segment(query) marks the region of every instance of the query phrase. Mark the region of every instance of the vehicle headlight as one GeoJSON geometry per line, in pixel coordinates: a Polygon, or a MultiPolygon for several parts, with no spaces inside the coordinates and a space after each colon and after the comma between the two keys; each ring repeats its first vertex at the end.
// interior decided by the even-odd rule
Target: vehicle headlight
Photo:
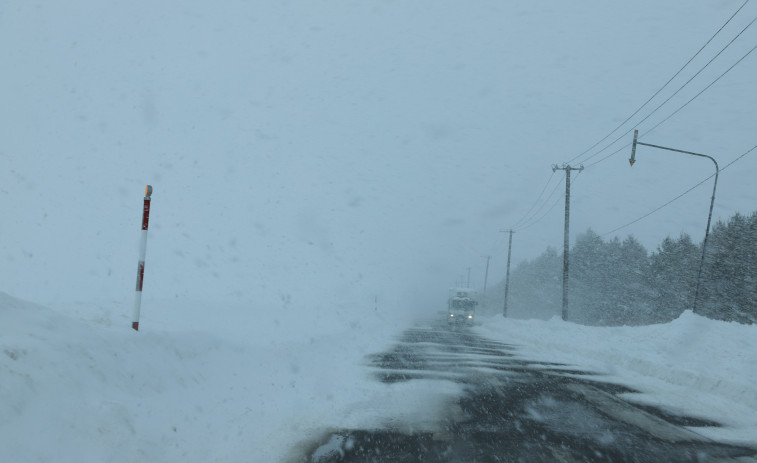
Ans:
{"type": "Polygon", "coordinates": [[[473,317],[473,315],[468,315],[468,317],[466,318],[472,319],[473,317]]]}
{"type": "Polygon", "coordinates": [[[454,317],[454,314],[450,314],[450,317],[454,317]]]}

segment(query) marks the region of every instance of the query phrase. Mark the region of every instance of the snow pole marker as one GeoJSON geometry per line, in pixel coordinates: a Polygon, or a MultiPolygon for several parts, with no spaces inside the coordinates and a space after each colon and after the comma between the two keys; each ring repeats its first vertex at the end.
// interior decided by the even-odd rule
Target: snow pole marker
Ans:
{"type": "Polygon", "coordinates": [[[132,327],[137,332],[139,328],[139,320],[141,304],[141,300],[144,272],[147,239],[147,235],[152,187],[151,185],[147,185],[145,191],[142,221],[140,247],[140,251],[137,276],[135,300],[132,327]]]}

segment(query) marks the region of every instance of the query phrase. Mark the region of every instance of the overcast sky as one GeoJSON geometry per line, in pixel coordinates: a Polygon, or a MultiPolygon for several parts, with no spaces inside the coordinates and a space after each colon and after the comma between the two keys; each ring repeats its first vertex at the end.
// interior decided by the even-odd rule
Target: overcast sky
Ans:
{"type": "MultiPolygon", "coordinates": [[[[513,262],[536,257],[549,245],[561,249],[563,228],[562,173],[550,167],[573,159],[609,133],[665,83],[725,22],[744,1],[683,2],[633,1],[302,1],[16,1],[0,3],[0,209],[4,217],[0,229],[0,291],[41,302],[102,297],[131,300],[136,276],[141,205],[145,183],[154,186],[145,278],[145,297],[271,302],[307,311],[316,297],[373,304],[376,298],[433,305],[446,296],[446,288],[471,273],[476,286],[482,281],[486,255],[493,255],[489,284],[504,276],[506,241],[500,230],[531,223],[528,214],[544,219],[514,235],[513,262]],[[546,185],[543,201],[531,208],[546,185]]],[[[571,236],[591,228],[601,235],[642,216],[715,172],[708,160],[640,146],[635,167],[628,166],[630,149],[591,165],[621,147],[620,143],[588,160],[590,155],[627,131],[674,92],[757,15],[757,4],[748,4],[659,97],[606,142],[571,163],[588,167],[572,183],[571,236]]],[[[749,56],[702,95],[648,135],[649,130],[698,93],[757,44],[757,29],[750,28],[701,74],[639,127],[645,142],[714,155],[723,166],[757,144],[754,110],[757,105],[757,53],[749,56]]],[[[634,234],[651,252],[665,236],[688,232],[697,242],[703,238],[712,186],[711,180],[671,206],[606,238],[634,234]]],[[[757,150],[720,174],[714,218],[756,210],[753,182],[757,175],[757,150]]]]}

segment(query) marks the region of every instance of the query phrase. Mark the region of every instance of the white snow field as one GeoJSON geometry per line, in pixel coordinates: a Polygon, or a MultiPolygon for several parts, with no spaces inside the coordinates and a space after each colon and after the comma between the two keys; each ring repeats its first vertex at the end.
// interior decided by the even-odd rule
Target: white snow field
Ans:
{"type": "MultiPolygon", "coordinates": [[[[410,320],[385,320],[377,310],[357,322],[343,323],[339,317],[323,316],[332,329],[298,330],[268,326],[263,334],[252,318],[235,320],[237,329],[218,331],[212,322],[193,330],[189,320],[202,321],[207,305],[165,304],[161,308],[166,314],[183,314],[186,326],[171,326],[148,318],[139,332],[131,331],[128,317],[102,304],[81,304],[60,309],[43,307],[0,293],[0,350],[0,460],[18,462],[123,462],[148,461],[217,462],[268,462],[285,460],[302,442],[334,427],[406,426],[415,430],[429,426],[462,391],[461,386],[446,381],[416,381],[387,385],[372,378],[364,356],[387,349],[410,320]]],[[[751,364],[757,352],[757,327],[712,321],[687,313],[670,324],[641,327],[601,328],[581,326],[555,319],[548,321],[485,318],[476,332],[521,347],[517,354],[529,359],[562,362],[607,375],[605,380],[619,382],[642,391],[627,398],[723,423],[725,427],[696,430],[710,437],[734,443],[757,445],[757,397],[754,386],[757,376],[751,364]]]]}
{"type": "Polygon", "coordinates": [[[192,320],[200,322],[208,311],[218,316],[218,306],[162,305],[161,311],[181,316],[188,324],[183,328],[169,327],[144,317],[139,332],[131,330],[126,308],[121,316],[100,304],[82,304],[61,310],[43,307],[0,293],[0,417],[0,462],[125,462],[150,461],[215,462],[271,462],[284,460],[297,443],[335,426],[368,426],[398,419],[413,427],[433,422],[438,407],[428,406],[461,392],[456,385],[441,382],[430,387],[427,381],[387,386],[373,380],[363,364],[365,355],[386,349],[409,320],[383,320],[377,311],[358,322],[343,323],[340,316],[323,315],[324,325],[275,328],[276,324],[254,323],[253,317],[233,320],[238,329],[215,330],[222,322],[197,323],[198,331],[188,327],[192,320]]]}

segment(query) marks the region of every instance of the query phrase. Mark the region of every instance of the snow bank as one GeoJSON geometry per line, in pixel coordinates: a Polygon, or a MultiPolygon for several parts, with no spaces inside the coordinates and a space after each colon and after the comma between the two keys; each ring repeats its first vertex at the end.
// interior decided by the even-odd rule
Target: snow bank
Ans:
{"type": "Polygon", "coordinates": [[[717,428],[697,428],[697,432],[715,439],[754,446],[757,442],[757,369],[753,368],[757,351],[757,327],[710,320],[688,311],[672,323],[637,327],[593,327],[578,325],[555,318],[548,321],[504,319],[498,316],[483,319],[483,324],[476,328],[479,333],[496,340],[520,346],[518,354],[528,359],[564,363],[602,374],[605,381],[621,383],[636,389],[639,393],[626,394],[627,400],[664,407],[674,413],[713,420],[725,426],[717,428]]]}
{"type": "MultiPolygon", "coordinates": [[[[366,355],[386,350],[410,320],[382,317],[382,311],[343,308],[323,313],[318,321],[291,324],[287,315],[275,316],[269,307],[250,309],[166,302],[147,307],[140,332],[130,330],[129,310],[115,302],[81,304],[47,308],[0,294],[0,417],[0,447],[3,461],[26,462],[179,461],[190,462],[285,461],[297,445],[331,428],[405,426],[410,430],[430,430],[461,391],[457,383],[430,380],[385,384],[375,381],[365,363],[366,355]]],[[[607,381],[619,381],[641,391],[629,399],[720,422],[726,426],[696,430],[714,438],[754,445],[757,432],[757,375],[752,364],[757,348],[757,327],[715,322],[687,313],[671,324],[642,327],[601,328],[580,326],[558,320],[538,321],[487,318],[475,329],[483,335],[517,345],[523,358],[566,363],[602,373],[607,381]]]]}
{"type": "Polygon", "coordinates": [[[365,355],[385,349],[406,321],[383,320],[377,313],[359,322],[345,315],[325,314],[320,324],[332,324],[331,330],[312,330],[286,331],[284,319],[255,328],[253,317],[214,307],[212,320],[198,318],[198,308],[162,305],[163,317],[183,313],[186,326],[165,326],[158,320],[143,321],[140,333],[129,329],[128,311],[101,304],[85,304],[55,310],[28,303],[0,293],[0,378],[0,447],[3,461],[95,462],[170,461],[200,462],[247,461],[260,462],[281,461],[296,443],[346,419],[360,426],[378,425],[400,409],[409,415],[423,407],[422,390],[397,391],[372,379],[363,364],[365,355]],[[236,323],[237,329],[225,333],[219,329],[236,323]],[[192,319],[201,329],[190,329],[192,319]],[[244,336],[246,325],[252,335],[244,336]]]}

